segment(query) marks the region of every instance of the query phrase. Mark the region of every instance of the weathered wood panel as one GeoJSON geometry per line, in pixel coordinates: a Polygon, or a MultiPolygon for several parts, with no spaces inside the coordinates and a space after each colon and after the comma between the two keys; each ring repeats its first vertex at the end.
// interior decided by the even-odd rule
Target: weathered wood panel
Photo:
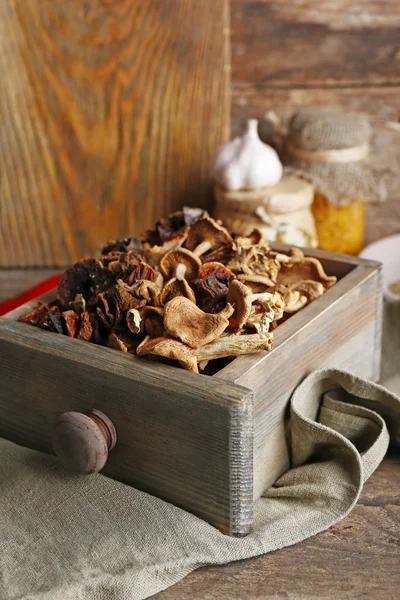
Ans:
{"type": "Polygon", "coordinates": [[[375,131],[371,152],[371,165],[385,181],[388,193],[388,200],[382,204],[369,204],[368,209],[366,243],[400,231],[400,133],[392,130],[386,125],[390,122],[397,120],[400,114],[400,87],[339,88],[335,89],[294,89],[282,90],[262,88],[240,89],[235,85],[232,96],[232,135],[237,135],[242,131],[246,118],[259,118],[261,138],[271,143],[273,128],[266,118],[269,110],[275,111],[285,125],[289,117],[295,110],[305,107],[326,106],[347,111],[358,111],[368,114],[375,131]]]}
{"type": "Polygon", "coordinates": [[[306,375],[323,366],[343,368],[369,380],[378,380],[380,367],[381,321],[380,274],[376,264],[370,267],[367,262],[364,266],[356,267],[320,298],[298,313],[276,330],[273,351],[239,357],[219,372],[217,376],[254,390],[254,499],[258,498],[289,466],[285,437],[285,425],[289,400],[293,391],[306,375]],[[357,319],[354,319],[354,306],[357,311],[357,319]]]}
{"type": "Polygon", "coordinates": [[[117,236],[138,234],[162,215],[180,207],[183,203],[206,204],[210,187],[210,161],[217,145],[227,137],[229,124],[228,54],[228,0],[165,0],[161,2],[128,0],[109,2],[94,0],[89,2],[56,0],[0,0],[0,68],[2,75],[0,94],[0,145],[2,152],[0,245],[0,266],[63,265],[93,252],[98,244],[117,236]]]}
{"type": "Polygon", "coordinates": [[[291,3],[286,0],[232,0],[232,77],[236,85],[266,85],[273,87],[310,87],[343,85],[400,84],[399,34],[400,30],[400,3],[396,0],[367,0],[363,1],[343,0],[299,0],[291,3]]]}
{"type": "MultiPolygon", "coordinates": [[[[250,600],[338,600],[383,600],[395,600],[398,596],[399,585],[400,539],[400,508],[397,504],[396,493],[392,493],[393,504],[373,506],[357,505],[348,517],[338,524],[302,543],[249,560],[233,562],[228,565],[202,568],[192,573],[172,587],[152,597],[156,600],[250,600]]],[[[390,477],[381,477],[381,466],[372,477],[372,484],[391,486],[390,478],[399,485],[400,461],[399,459],[382,463],[390,466],[390,477]]]]}
{"type": "Polygon", "coordinates": [[[196,514],[231,536],[248,533],[253,521],[253,418],[252,393],[247,389],[218,379],[177,370],[171,367],[142,360],[136,357],[55,334],[3,318],[0,322],[0,410],[1,414],[0,435],[17,443],[51,453],[51,430],[57,416],[72,409],[81,412],[95,408],[105,413],[112,421],[117,431],[118,442],[110,454],[103,473],[162,498],[196,514]]]}

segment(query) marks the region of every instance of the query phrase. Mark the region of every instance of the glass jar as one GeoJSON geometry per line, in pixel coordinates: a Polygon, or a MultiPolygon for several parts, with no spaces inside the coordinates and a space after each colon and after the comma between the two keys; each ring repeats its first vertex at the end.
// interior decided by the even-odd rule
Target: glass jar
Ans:
{"type": "Polygon", "coordinates": [[[318,243],[318,247],[327,251],[353,255],[358,255],[362,249],[364,244],[366,215],[366,204],[364,199],[360,198],[353,198],[343,205],[338,205],[330,203],[328,199],[320,193],[316,192],[314,196],[312,211],[315,221],[317,231],[318,243]]]}

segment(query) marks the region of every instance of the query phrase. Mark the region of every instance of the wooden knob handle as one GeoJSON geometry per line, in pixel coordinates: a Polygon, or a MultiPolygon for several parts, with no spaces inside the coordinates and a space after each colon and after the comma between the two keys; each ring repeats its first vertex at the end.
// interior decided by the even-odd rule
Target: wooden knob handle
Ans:
{"type": "Polygon", "coordinates": [[[97,410],[90,410],[85,413],[73,412],[67,412],[60,415],[55,422],[52,433],[52,444],[59,461],[69,471],[80,474],[90,474],[99,472],[106,464],[109,452],[116,444],[116,431],[110,419],[103,413],[97,410]]]}

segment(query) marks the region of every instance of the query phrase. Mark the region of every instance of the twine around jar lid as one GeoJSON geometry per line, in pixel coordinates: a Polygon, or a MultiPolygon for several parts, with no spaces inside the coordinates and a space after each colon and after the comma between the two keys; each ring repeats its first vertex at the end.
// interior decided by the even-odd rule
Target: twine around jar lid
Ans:
{"type": "Polygon", "coordinates": [[[383,199],[381,187],[368,163],[370,144],[373,131],[368,119],[365,115],[357,113],[345,113],[329,109],[304,109],[295,113],[290,120],[284,146],[286,172],[291,172],[313,183],[317,191],[326,196],[331,203],[338,205],[345,205],[353,199],[383,199]]]}

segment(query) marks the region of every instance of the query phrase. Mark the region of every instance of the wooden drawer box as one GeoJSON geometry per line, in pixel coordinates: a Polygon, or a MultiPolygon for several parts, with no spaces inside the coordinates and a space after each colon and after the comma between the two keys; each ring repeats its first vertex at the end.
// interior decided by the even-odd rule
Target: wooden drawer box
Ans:
{"type": "Polygon", "coordinates": [[[338,275],[339,282],[320,297],[276,329],[274,350],[237,358],[213,376],[200,375],[45,331],[17,322],[19,316],[36,306],[35,301],[21,307],[0,319],[0,413],[0,435],[21,444],[51,453],[51,430],[56,417],[64,411],[98,409],[108,415],[116,427],[118,441],[108,460],[104,473],[178,505],[200,516],[229,535],[244,535],[250,531],[253,520],[253,504],[289,465],[285,431],[289,398],[295,387],[312,370],[322,366],[336,366],[373,380],[379,378],[381,313],[380,264],[355,258],[307,250],[306,254],[319,258],[328,274],[338,275]]]}

